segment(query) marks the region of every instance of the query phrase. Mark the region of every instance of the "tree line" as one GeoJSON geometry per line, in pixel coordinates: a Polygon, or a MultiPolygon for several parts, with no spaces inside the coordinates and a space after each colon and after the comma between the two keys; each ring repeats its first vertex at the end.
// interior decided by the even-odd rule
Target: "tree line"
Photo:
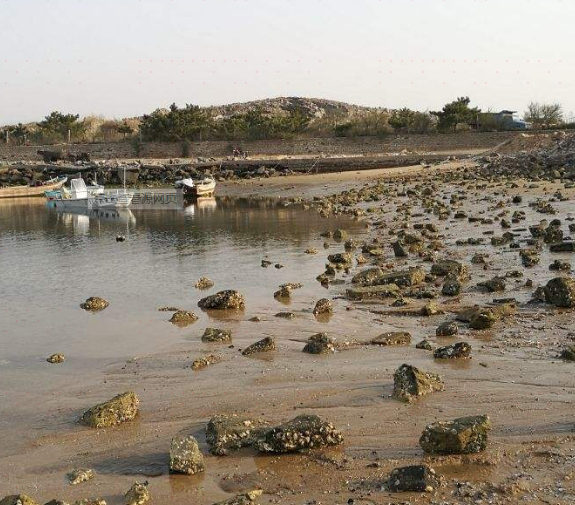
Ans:
{"type": "MultiPolygon", "coordinates": [[[[302,107],[295,107],[281,114],[270,114],[258,107],[226,117],[215,116],[210,110],[194,105],[177,106],[173,104],[167,109],[158,109],[137,120],[109,120],[92,116],[83,119],[77,114],[67,114],[55,111],[36,124],[9,126],[0,131],[2,141],[19,144],[132,140],[137,142],[146,141],[179,142],[210,140],[224,140],[235,141],[337,136],[342,137],[381,136],[396,133],[424,134],[437,132],[446,133],[469,129],[488,131],[512,129],[512,125],[498,114],[471,106],[470,97],[461,97],[444,105],[441,110],[420,112],[405,108],[389,111],[381,109],[368,109],[352,116],[341,113],[334,113],[321,118],[312,117],[309,111],[302,107]]],[[[575,126],[564,122],[561,104],[543,104],[531,102],[524,114],[524,119],[535,129],[542,129],[575,126]]]]}

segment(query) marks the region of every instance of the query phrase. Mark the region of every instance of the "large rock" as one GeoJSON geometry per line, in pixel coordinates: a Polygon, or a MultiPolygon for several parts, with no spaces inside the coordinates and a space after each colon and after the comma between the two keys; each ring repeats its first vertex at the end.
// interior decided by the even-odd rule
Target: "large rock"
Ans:
{"type": "Polygon", "coordinates": [[[350,253],[337,253],[328,256],[328,261],[331,263],[338,265],[350,265],[353,261],[353,255],[350,253]]]}
{"type": "Polygon", "coordinates": [[[95,312],[103,310],[109,306],[109,302],[103,298],[97,297],[89,297],[84,303],[80,304],[80,307],[85,310],[95,312]]]}
{"type": "Polygon", "coordinates": [[[86,411],[80,418],[81,423],[94,428],[102,428],[117,425],[132,420],[137,416],[139,409],[139,400],[137,396],[134,392],[126,392],[115,397],[110,400],[97,405],[86,411]]]}
{"type": "Polygon", "coordinates": [[[300,415],[292,420],[279,426],[266,431],[264,435],[256,441],[254,445],[257,450],[261,452],[282,453],[296,452],[302,450],[327,446],[337,445],[343,443],[343,436],[331,423],[324,421],[319,417],[315,415],[300,415]]]}
{"type": "Polygon", "coordinates": [[[500,277],[496,276],[486,281],[478,283],[478,286],[484,288],[490,292],[500,292],[505,291],[506,287],[506,280],[504,277],[500,277]]]}
{"type": "Polygon", "coordinates": [[[253,344],[252,344],[246,348],[242,351],[242,355],[247,356],[259,353],[272,351],[276,349],[275,340],[271,337],[267,337],[253,344]]]}
{"type": "Polygon", "coordinates": [[[451,345],[438,348],[434,352],[434,358],[439,359],[453,359],[462,358],[467,359],[471,357],[471,353],[472,349],[468,343],[464,342],[460,342],[451,345]]]}
{"type": "Polygon", "coordinates": [[[546,302],[561,308],[571,308],[575,307],[575,279],[564,277],[557,277],[548,282],[544,289],[545,297],[546,302]]]}
{"type": "Polygon", "coordinates": [[[392,396],[398,400],[410,403],[414,401],[418,398],[436,391],[443,391],[444,387],[444,383],[438,375],[421,371],[417,368],[410,365],[404,364],[396,370],[394,377],[394,388],[392,396]]]}
{"type": "Polygon", "coordinates": [[[378,278],[374,281],[374,285],[394,284],[400,287],[410,287],[424,282],[425,278],[425,271],[421,268],[415,267],[407,270],[399,271],[386,274],[378,278]]]}
{"type": "Polygon", "coordinates": [[[232,339],[232,334],[231,330],[225,330],[214,328],[206,328],[201,338],[202,342],[209,343],[231,343],[232,339]]]}
{"type": "Polygon", "coordinates": [[[215,455],[222,456],[229,454],[229,452],[234,451],[253,444],[256,439],[263,434],[263,430],[268,429],[262,427],[258,421],[231,415],[220,415],[211,419],[208,424],[206,430],[206,440],[210,448],[210,452],[215,455]]]}
{"type": "Polygon", "coordinates": [[[310,337],[303,350],[305,352],[311,354],[326,354],[335,352],[335,343],[334,339],[330,337],[325,333],[318,333],[310,337]]]}
{"type": "Polygon", "coordinates": [[[346,294],[348,299],[357,301],[379,299],[396,298],[400,296],[400,288],[394,284],[386,284],[388,285],[374,286],[351,287],[346,290],[346,294]]]}
{"type": "Polygon", "coordinates": [[[437,489],[441,486],[441,479],[436,474],[434,470],[426,465],[413,465],[394,469],[389,476],[387,484],[389,491],[394,492],[431,492],[437,489]]]}
{"type": "Polygon", "coordinates": [[[461,292],[463,287],[461,282],[456,276],[452,275],[448,275],[446,278],[442,288],[442,294],[446,296],[458,296],[461,292]]]}
{"type": "Polygon", "coordinates": [[[202,299],[198,302],[198,306],[203,309],[223,310],[228,309],[241,309],[245,307],[245,300],[242,294],[234,290],[226,290],[218,292],[214,295],[202,299]]]}
{"type": "Polygon", "coordinates": [[[443,277],[450,275],[460,280],[467,278],[468,272],[467,267],[461,263],[454,260],[440,260],[431,266],[431,274],[438,276],[443,277]]]}
{"type": "Polygon", "coordinates": [[[419,442],[424,451],[428,453],[444,455],[478,453],[486,449],[488,438],[488,432],[491,428],[491,423],[489,417],[482,415],[459,418],[452,421],[440,422],[436,422],[426,427],[421,437],[419,442]]]}
{"type": "Polygon", "coordinates": [[[406,345],[410,344],[411,340],[411,334],[407,332],[398,331],[396,332],[390,332],[384,333],[372,339],[370,342],[373,345],[385,346],[402,345],[406,345]]]}
{"type": "Polygon", "coordinates": [[[132,486],[125,494],[125,501],[126,505],[143,505],[150,500],[150,495],[147,482],[143,483],[136,482],[132,486]]]}
{"type": "Polygon", "coordinates": [[[28,496],[23,494],[18,495],[9,495],[0,500],[0,505],[39,505],[35,500],[28,496]]]}
{"type": "Polygon", "coordinates": [[[206,277],[200,277],[196,283],[195,284],[195,288],[201,290],[209,289],[210,288],[214,286],[214,282],[210,279],[206,277]]]}
{"type": "Polygon", "coordinates": [[[313,315],[329,314],[333,313],[333,305],[331,301],[331,300],[324,298],[318,301],[315,306],[313,310],[313,315]]]}
{"type": "Polygon", "coordinates": [[[352,284],[358,284],[362,286],[367,286],[374,285],[375,281],[379,279],[385,275],[383,270],[378,267],[374,267],[363,270],[357,274],[352,278],[352,284]]]}
{"type": "Polygon", "coordinates": [[[169,469],[171,473],[193,475],[204,471],[205,468],[203,456],[199,449],[196,439],[190,435],[185,436],[179,435],[173,438],[171,443],[169,469]]]}
{"type": "Polygon", "coordinates": [[[176,325],[183,326],[187,326],[194,323],[199,319],[197,315],[190,311],[181,310],[177,310],[170,319],[170,322],[176,325]]]}
{"type": "Polygon", "coordinates": [[[446,321],[438,326],[436,329],[436,336],[441,337],[447,337],[454,336],[458,334],[459,330],[457,323],[453,321],[446,321]]]}

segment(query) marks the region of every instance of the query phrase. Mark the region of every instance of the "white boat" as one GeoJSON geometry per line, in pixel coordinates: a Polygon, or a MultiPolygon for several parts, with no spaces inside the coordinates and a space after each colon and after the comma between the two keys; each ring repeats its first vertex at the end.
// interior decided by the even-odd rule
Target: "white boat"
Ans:
{"type": "Polygon", "coordinates": [[[71,186],[70,190],[63,188],[59,191],[50,191],[45,193],[46,198],[55,208],[62,209],[83,209],[87,210],[96,209],[105,209],[126,208],[130,206],[134,195],[124,189],[120,189],[106,193],[103,187],[95,185],[87,187],[82,178],[71,179],[71,186]]]}
{"type": "Polygon", "coordinates": [[[201,180],[195,180],[191,178],[188,178],[176,181],[175,186],[176,190],[181,193],[185,197],[190,197],[194,198],[212,196],[215,192],[216,182],[212,177],[207,177],[201,180]]]}

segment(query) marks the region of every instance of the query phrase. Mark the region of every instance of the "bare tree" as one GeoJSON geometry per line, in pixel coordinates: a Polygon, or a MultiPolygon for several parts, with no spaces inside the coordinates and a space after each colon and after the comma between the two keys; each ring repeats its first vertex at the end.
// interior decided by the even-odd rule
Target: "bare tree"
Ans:
{"type": "Polygon", "coordinates": [[[563,117],[563,112],[562,107],[559,103],[549,104],[541,104],[537,102],[531,102],[528,106],[527,110],[525,113],[525,120],[532,123],[536,128],[547,128],[561,124],[563,117]]]}

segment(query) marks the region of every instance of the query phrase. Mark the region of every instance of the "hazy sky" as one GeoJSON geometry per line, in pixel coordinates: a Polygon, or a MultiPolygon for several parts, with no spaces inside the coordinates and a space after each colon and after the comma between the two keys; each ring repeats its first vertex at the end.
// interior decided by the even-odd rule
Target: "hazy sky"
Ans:
{"type": "Polygon", "coordinates": [[[366,105],[396,108],[436,109],[458,96],[467,95],[484,110],[514,109],[523,112],[529,100],[559,101],[568,114],[575,111],[575,47],[573,43],[575,0],[0,0],[0,124],[38,120],[53,110],[118,117],[138,115],[172,103],[219,104],[279,96],[302,96],[326,98],[366,105]]]}

